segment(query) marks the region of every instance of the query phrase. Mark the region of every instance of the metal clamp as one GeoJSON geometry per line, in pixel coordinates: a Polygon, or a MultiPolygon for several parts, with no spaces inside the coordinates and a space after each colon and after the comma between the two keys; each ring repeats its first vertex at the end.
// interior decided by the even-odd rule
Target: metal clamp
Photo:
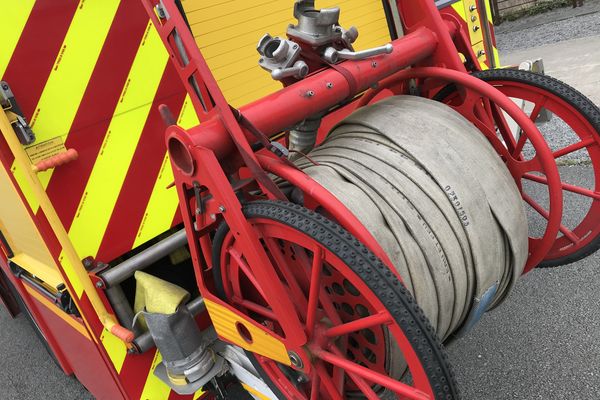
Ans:
{"type": "Polygon", "coordinates": [[[282,80],[289,77],[294,77],[297,79],[301,79],[308,75],[309,69],[308,65],[304,61],[300,60],[295,62],[293,66],[288,68],[279,68],[271,71],[271,77],[275,80],[282,80]]]}
{"type": "Polygon", "coordinates": [[[264,69],[270,72],[273,80],[281,80],[290,77],[294,77],[297,79],[303,79],[309,72],[309,66],[303,61],[298,59],[302,48],[296,43],[290,40],[284,39],[280,37],[273,37],[266,33],[259,41],[257,46],[257,50],[261,57],[258,64],[264,69]]]}
{"type": "Polygon", "coordinates": [[[392,44],[386,44],[386,45],[356,52],[345,49],[341,50],[338,50],[332,47],[326,48],[322,56],[323,59],[329,63],[335,64],[341,60],[360,60],[372,57],[383,54],[389,54],[393,52],[393,48],[392,44]]]}

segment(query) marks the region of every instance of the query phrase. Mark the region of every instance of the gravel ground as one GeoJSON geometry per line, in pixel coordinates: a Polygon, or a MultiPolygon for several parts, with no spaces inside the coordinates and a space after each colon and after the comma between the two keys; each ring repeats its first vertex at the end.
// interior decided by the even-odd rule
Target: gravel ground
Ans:
{"type": "MultiPolygon", "coordinates": [[[[563,8],[514,21],[503,22],[496,31],[497,45],[502,56],[520,50],[586,37],[600,36],[600,0],[588,0],[583,7],[575,8],[563,8]]],[[[549,122],[537,123],[538,127],[553,151],[563,148],[578,141],[578,137],[563,120],[554,116],[549,122]]],[[[589,161],[589,154],[584,150],[580,150],[561,157],[558,162],[562,164],[569,164],[589,161]]],[[[524,151],[527,155],[531,156],[536,152],[527,144],[524,151]]],[[[532,106],[529,102],[525,109],[531,111],[532,106]]],[[[532,57],[538,56],[532,49],[532,57]]],[[[547,74],[552,75],[552,71],[548,70],[547,74]]]]}
{"type": "Polygon", "coordinates": [[[583,37],[600,35],[600,0],[588,0],[584,10],[578,9],[563,8],[547,13],[501,24],[497,30],[497,44],[500,51],[506,52],[583,37]]]}

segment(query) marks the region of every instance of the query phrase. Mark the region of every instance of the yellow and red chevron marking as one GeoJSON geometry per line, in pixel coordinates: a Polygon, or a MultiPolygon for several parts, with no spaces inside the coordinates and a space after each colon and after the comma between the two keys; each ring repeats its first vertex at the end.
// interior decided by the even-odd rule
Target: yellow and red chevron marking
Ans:
{"type": "MultiPolygon", "coordinates": [[[[184,100],[184,92],[167,61],[167,55],[151,26],[139,0],[39,0],[31,3],[30,12],[16,6],[13,13],[22,12],[20,34],[2,49],[3,54],[13,54],[0,74],[11,86],[38,139],[35,145],[54,138],[60,138],[66,147],[77,149],[81,158],[67,167],[45,173],[39,176],[81,258],[90,256],[109,261],[132,249],[150,199],[154,193],[167,191],[166,186],[156,185],[165,157],[162,135],[164,127],[156,110],[157,104],[166,103],[176,112],[180,110],[184,100]]],[[[160,206],[160,216],[152,215],[154,227],[151,238],[171,227],[176,216],[176,197],[167,198],[168,204],[160,206]]],[[[13,170],[33,210],[38,211],[36,199],[29,195],[15,165],[13,170]]]]}
{"type": "Polygon", "coordinates": [[[481,69],[489,69],[492,65],[492,58],[496,66],[500,66],[498,50],[497,50],[492,19],[491,8],[489,0],[484,0],[486,7],[486,18],[488,22],[489,31],[491,36],[490,41],[491,47],[487,45],[486,31],[482,25],[484,22],[482,15],[483,11],[478,8],[479,0],[461,0],[444,9],[442,13],[448,13],[456,17],[462,24],[462,28],[469,37],[473,51],[479,63],[481,69]]]}
{"type": "MultiPolygon", "coordinates": [[[[66,147],[78,150],[81,158],[65,167],[39,176],[80,257],[102,255],[102,261],[109,261],[132,249],[147,207],[155,194],[167,191],[166,184],[158,186],[159,174],[165,177],[163,133],[164,128],[156,110],[158,104],[165,103],[178,113],[184,101],[184,92],[167,62],[167,55],[150,24],[139,0],[38,0],[11,3],[3,6],[11,25],[2,27],[11,33],[0,42],[0,77],[9,83],[38,138],[36,145],[47,140],[61,140],[66,147]],[[115,235],[117,240],[102,241],[108,235],[115,235]],[[114,212],[121,212],[124,218],[113,217],[114,212]]],[[[5,143],[0,141],[4,167],[12,171],[54,258],[60,260],[71,293],[75,296],[95,340],[108,361],[105,366],[94,365],[76,372],[83,381],[93,382],[94,368],[108,368],[128,398],[139,398],[143,392],[150,398],[177,398],[166,385],[152,385],[154,354],[128,356],[124,345],[102,329],[72,265],[60,256],[63,250],[54,236],[45,216],[5,143]]],[[[177,199],[162,196],[169,204],[151,206],[158,212],[151,216],[153,237],[171,227],[175,219],[177,199]]],[[[59,308],[48,308],[51,312],[63,317],[59,308]]]]}

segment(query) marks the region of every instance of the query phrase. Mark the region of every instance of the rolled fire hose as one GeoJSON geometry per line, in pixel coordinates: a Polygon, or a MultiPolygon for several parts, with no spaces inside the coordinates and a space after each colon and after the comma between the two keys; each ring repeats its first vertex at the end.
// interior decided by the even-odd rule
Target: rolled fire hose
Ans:
{"type": "Polygon", "coordinates": [[[444,339],[455,333],[468,329],[484,312],[502,301],[522,272],[528,255],[527,221],[519,192],[511,176],[500,158],[480,132],[459,114],[447,106],[433,101],[413,96],[396,96],[358,110],[337,125],[322,145],[309,153],[310,158],[302,158],[296,161],[299,167],[339,198],[369,230],[387,253],[409,289],[436,329],[440,338],[444,339]]]}

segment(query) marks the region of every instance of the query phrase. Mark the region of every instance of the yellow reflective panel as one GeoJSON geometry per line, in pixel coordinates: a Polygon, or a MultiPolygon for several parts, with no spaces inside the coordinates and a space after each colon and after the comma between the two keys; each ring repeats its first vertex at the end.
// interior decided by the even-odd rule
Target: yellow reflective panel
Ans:
{"type": "Polygon", "coordinates": [[[4,1],[2,4],[2,37],[0,41],[0,79],[4,74],[9,62],[33,7],[35,0],[22,0],[18,1],[4,1]]]}
{"type": "Polygon", "coordinates": [[[96,255],[132,159],[152,105],[157,90],[165,69],[168,57],[161,40],[156,31],[148,24],[148,31],[141,43],[118,104],[102,144],[101,150],[97,158],[68,235],[81,258],[96,255]]]}

